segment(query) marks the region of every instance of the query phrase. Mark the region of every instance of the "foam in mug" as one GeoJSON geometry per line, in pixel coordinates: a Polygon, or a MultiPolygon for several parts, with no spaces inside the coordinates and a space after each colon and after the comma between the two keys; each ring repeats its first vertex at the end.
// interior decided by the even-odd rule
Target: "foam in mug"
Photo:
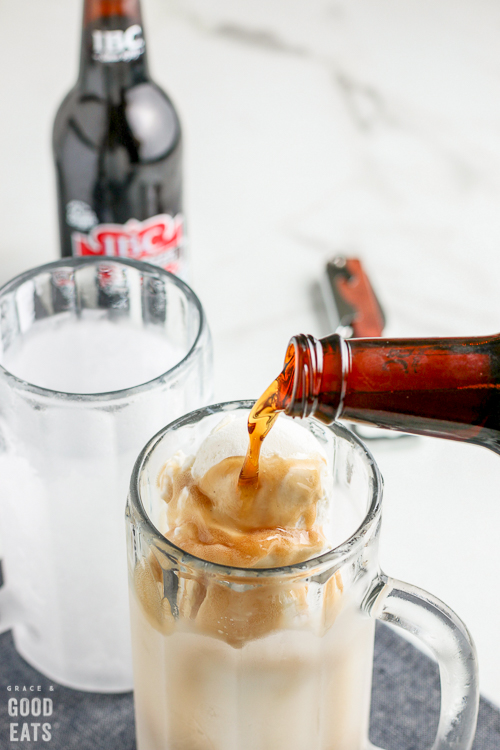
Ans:
{"type": "MultiPolygon", "coordinates": [[[[133,583],[132,616],[134,645],[136,717],[139,749],[214,750],[303,750],[311,746],[321,750],[362,750],[367,735],[374,622],[360,617],[349,566],[331,571],[320,581],[310,581],[306,576],[265,578],[230,582],[226,576],[209,576],[195,569],[178,572],[175,601],[165,595],[162,562],[153,549],[136,569],[133,583]]],[[[230,416],[217,425],[191,456],[179,452],[166,458],[158,478],[157,528],[174,544],[197,557],[226,565],[258,569],[298,564],[344,542],[363,520],[344,494],[334,492],[331,462],[319,442],[304,426],[280,417],[262,445],[258,489],[248,493],[239,491],[238,479],[248,444],[247,419],[230,416]]]]}

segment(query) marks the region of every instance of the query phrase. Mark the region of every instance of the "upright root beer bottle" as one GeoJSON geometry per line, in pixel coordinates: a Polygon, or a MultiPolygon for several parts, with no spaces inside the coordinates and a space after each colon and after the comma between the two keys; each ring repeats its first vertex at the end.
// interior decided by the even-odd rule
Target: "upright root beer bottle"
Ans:
{"type": "Polygon", "coordinates": [[[292,338],[288,345],[283,371],[255,403],[249,418],[250,445],[240,477],[240,485],[254,485],[258,476],[260,445],[280,412],[296,417],[313,416],[327,424],[341,418],[395,430],[480,444],[500,454],[500,336],[471,338],[397,339],[365,338],[345,340],[335,334],[321,340],[301,334],[292,338]]]}
{"type": "Polygon", "coordinates": [[[118,256],[152,262],[182,276],[185,272],[184,225],[182,210],[181,135],[178,117],[170,99],[149,77],[139,0],[85,0],[84,7],[80,70],[78,80],[59,108],[54,124],[53,145],[57,176],[61,256],[118,256]]]}

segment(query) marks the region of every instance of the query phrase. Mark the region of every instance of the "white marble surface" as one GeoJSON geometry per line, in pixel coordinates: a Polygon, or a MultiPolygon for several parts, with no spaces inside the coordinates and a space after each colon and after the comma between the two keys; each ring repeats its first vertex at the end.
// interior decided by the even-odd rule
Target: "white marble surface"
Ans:
{"type": "MultiPolygon", "coordinates": [[[[185,124],[187,205],[192,250],[193,284],[207,311],[215,342],[217,398],[256,397],[279,371],[288,337],[299,332],[327,334],[313,291],[328,257],[341,250],[362,256],[387,310],[389,335],[484,334],[500,330],[500,6],[493,0],[170,0],[142,0],[153,75],[174,98],[185,124]]],[[[479,649],[482,692],[500,705],[499,601],[500,461],[496,456],[476,447],[423,439],[382,446],[375,450],[386,482],[382,561],[386,571],[428,589],[452,606],[469,626],[479,649]]],[[[55,192],[50,150],[50,130],[57,104],[76,77],[81,0],[0,0],[0,100],[3,106],[0,127],[0,281],[57,256],[55,192]]]]}

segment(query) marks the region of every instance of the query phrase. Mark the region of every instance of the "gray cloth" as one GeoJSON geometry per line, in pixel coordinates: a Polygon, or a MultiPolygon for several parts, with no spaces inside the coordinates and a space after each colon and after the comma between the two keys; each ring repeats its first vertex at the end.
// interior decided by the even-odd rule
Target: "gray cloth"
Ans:
{"type": "MultiPolygon", "coordinates": [[[[28,665],[15,651],[10,632],[0,636],[0,750],[16,750],[27,745],[10,739],[10,722],[19,722],[18,735],[20,740],[22,722],[51,722],[51,740],[34,742],[33,735],[28,746],[40,746],[55,750],[135,750],[133,707],[131,694],[105,695],[80,692],[56,685],[28,665]],[[45,719],[10,717],[7,711],[8,698],[13,697],[51,696],[53,700],[53,715],[45,719]],[[6,689],[10,686],[42,686],[42,692],[13,692],[6,689]],[[48,692],[50,684],[54,684],[54,692],[48,692]]],[[[439,680],[436,665],[386,626],[378,625],[376,638],[370,739],[376,745],[387,750],[430,750],[437,726],[439,703],[439,680]]],[[[500,746],[500,712],[485,700],[481,700],[478,728],[473,750],[498,750],[500,746]]]]}

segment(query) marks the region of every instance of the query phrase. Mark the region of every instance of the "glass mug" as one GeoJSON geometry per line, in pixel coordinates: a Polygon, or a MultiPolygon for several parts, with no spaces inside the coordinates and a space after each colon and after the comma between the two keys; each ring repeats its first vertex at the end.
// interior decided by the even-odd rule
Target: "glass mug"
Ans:
{"type": "Polygon", "coordinates": [[[241,569],[226,567],[195,558],[166,540],[156,529],[163,502],[158,493],[157,478],[164,461],[178,450],[190,455],[224,415],[247,413],[253,402],[233,402],[198,410],[168,425],[146,445],[134,467],[127,507],[127,527],[136,723],[138,750],[202,750],[207,747],[217,750],[306,750],[367,750],[375,620],[385,620],[415,634],[429,647],[439,662],[441,681],[441,715],[434,750],[470,750],[474,736],[479,699],[475,649],[466,628],[450,609],[428,593],[385,576],[379,569],[378,547],[381,516],[382,480],[372,456],[356,436],[338,423],[328,428],[312,418],[303,422],[325,450],[332,470],[335,493],[343,493],[365,518],[357,530],[345,543],[319,557],[294,566],[271,569],[241,569]]]}
{"type": "Polygon", "coordinates": [[[211,399],[211,339],[202,307],[190,287],[162,269],[134,261],[85,258],[60,260],[22,274],[0,289],[0,477],[0,524],[6,585],[0,591],[0,631],[12,627],[16,649],[30,664],[59,683],[78,689],[106,692],[131,690],[132,670],[123,524],[123,512],[130,473],[139,449],[149,437],[167,422],[211,399]],[[45,388],[27,381],[41,378],[45,388]],[[99,392],[72,392],[81,388],[99,392]]]}

